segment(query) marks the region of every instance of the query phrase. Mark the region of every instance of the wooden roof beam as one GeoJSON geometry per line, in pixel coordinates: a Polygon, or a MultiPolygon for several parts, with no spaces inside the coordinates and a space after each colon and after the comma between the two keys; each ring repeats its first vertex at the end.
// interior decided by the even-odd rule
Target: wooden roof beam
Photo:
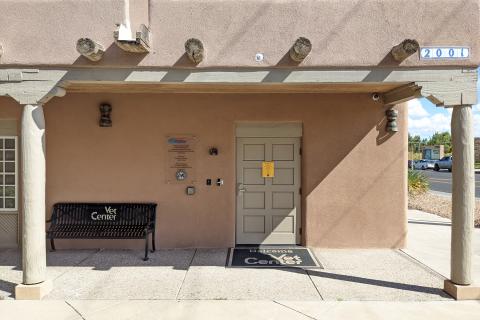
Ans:
{"type": "Polygon", "coordinates": [[[99,43],[89,38],[80,38],[77,42],[76,47],[77,51],[83,56],[91,61],[97,62],[98,61],[102,58],[105,51],[104,47],[99,43]]]}

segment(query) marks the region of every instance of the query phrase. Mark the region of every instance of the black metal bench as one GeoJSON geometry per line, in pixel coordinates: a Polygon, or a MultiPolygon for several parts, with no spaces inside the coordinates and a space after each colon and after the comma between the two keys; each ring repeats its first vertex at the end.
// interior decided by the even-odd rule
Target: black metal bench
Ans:
{"type": "Polygon", "coordinates": [[[54,239],[145,239],[145,256],[143,260],[148,260],[148,235],[151,234],[152,246],[152,252],[155,252],[155,234],[156,208],[157,204],[153,203],[58,203],[53,206],[51,219],[47,221],[51,223],[47,233],[47,237],[50,241],[52,250],[55,250],[54,239]]]}

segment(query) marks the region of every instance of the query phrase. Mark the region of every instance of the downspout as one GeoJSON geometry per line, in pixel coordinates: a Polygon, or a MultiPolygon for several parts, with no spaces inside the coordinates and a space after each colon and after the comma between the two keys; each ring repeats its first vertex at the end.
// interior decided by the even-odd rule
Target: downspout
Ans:
{"type": "Polygon", "coordinates": [[[118,40],[133,41],[135,40],[131,29],[130,16],[130,1],[128,0],[124,0],[124,18],[122,23],[119,27],[118,34],[118,40]]]}

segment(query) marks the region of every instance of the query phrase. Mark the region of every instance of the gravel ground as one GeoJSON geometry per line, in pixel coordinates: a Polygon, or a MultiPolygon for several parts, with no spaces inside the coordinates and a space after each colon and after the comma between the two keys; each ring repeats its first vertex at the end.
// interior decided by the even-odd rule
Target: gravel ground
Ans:
{"type": "MultiPolygon", "coordinates": [[[[409,208],[423,211],[447,218],[451,219],[451,198],[426,192],[427,193],[414,195],[409,194],[408,204],[409,208]]],[[[480,200],[476,200],[475,209],[475,227],[480,228],[480,200]]]]}

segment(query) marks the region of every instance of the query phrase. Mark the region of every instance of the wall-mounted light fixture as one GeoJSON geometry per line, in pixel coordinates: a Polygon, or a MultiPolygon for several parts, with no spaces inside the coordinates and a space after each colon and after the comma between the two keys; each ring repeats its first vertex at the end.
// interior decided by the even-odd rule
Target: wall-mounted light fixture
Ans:
{"type": "Polygon", "coordinates": [[[398,132],[398,128],[397,121],[396,122],[398,115],[398,110],[396,110],[392,108],[393,109],[390,109],[386,110],[387,122],[386,130],[389,132],[398,132]]]}
{"type": "Polygon", "coordinates": [[[100,119],[99,123],[100,127],[112,127],[111,113],[112,109],[111,105],[110,104],[102,103],[99,108],[101,116],[100,119]]]}

